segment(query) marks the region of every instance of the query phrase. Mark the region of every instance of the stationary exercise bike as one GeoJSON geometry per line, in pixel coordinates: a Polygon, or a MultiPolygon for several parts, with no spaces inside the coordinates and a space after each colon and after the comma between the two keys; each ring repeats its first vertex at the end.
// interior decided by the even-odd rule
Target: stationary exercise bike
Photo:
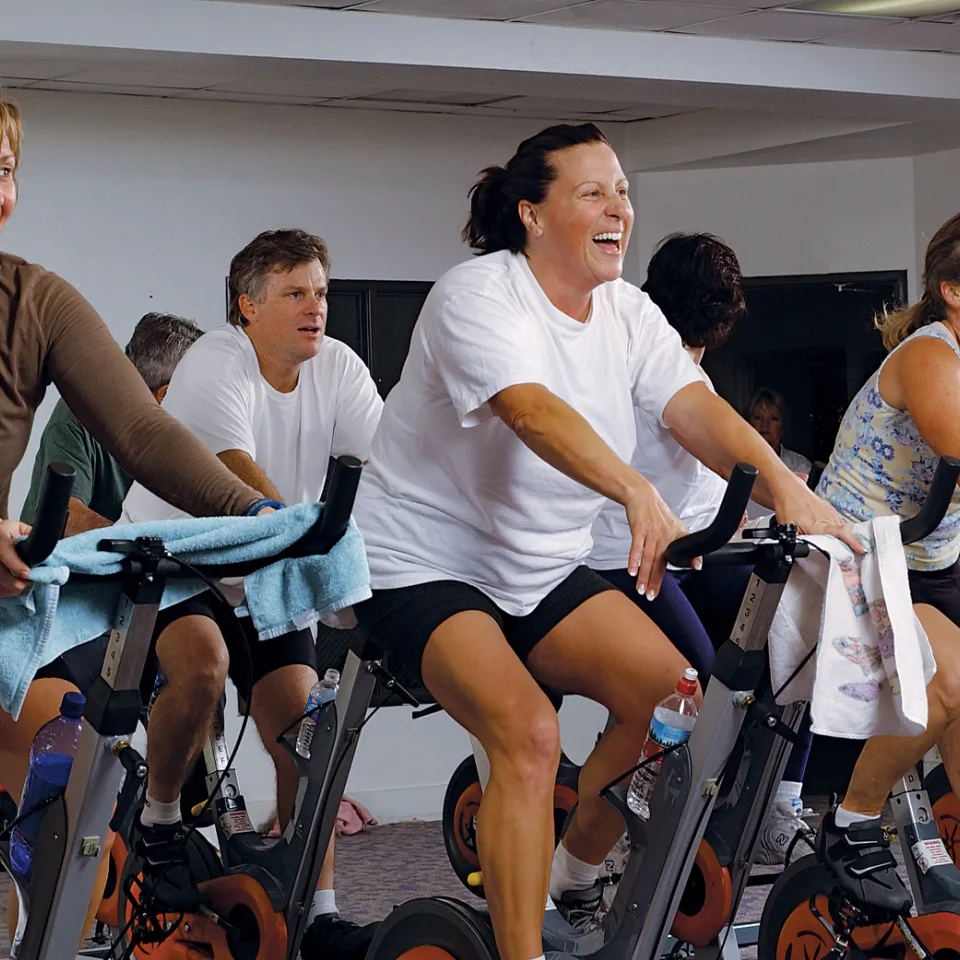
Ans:
{"type": "MultiPolygon", "coordinates": [[[[689,743],[664,755],[651,802],[650,821],[639,819],[625,803],[626,786],[611,784],[601,792],[624,820],[631,852],[611,906],[595,928],[575,930],[554,909],[546,912],[543,929],[543,949],[607,960],[649,960],[665,953],[672,929],[675,939],[695,946],[699,957],[737,954],[737,939],[729,937],[729,926],[747,882],[757,835],[765,822],[803,712],[803,705],[778,706],[770,682],[766,645],[772,619],[795,560],[808,555],[810,545],[797,537],[795,528],[774,522],[769,529],[746,532],[750,539],[727,542],[736,531],[757,473],[751,466],[736,467],[716,519],[709,528],[676,541],[668,550],[668,562],[682,568],[700,554],[704,563],[754,564],[754,569],[731,639],[721,648],[689,743]]],[[[401,905],[382,923],[368,954],[368,960],[394,960],[413,952],[406,960],[492,960],[498,955],[487,913],[452,898],[423,898],[401,905]]],[[[919,539],[935,528],[944,514],[960,472],[960,462],[944,460],[921,515],[901,526],[904,540],[919,539]]]]}
{"type": "MultiPolygon", "coordinates": [[[[745,886],[770,885],[774,878],[768,874],[752,875],[739,847],[746,821],[758,789],[765,795],[765,768],[774,737],[780,736],[791,744],[805,707],[793,704],[783,709],[774,705],[764,717],[764,723],[746,722],[730,765],[738,771],[728,776],[718,797],[671,931],[678,940],[702,947],[716,939],[734,911],[734,889],[739,900],[745,886]]],[[[484,897],[477,845],[477,816],[488,771],[481,745],[471,737],[474,754],[462,760],[448,783],[444,799],[442,821],[443,836],[450,863],[464,886],[476,896],[484,897]]],[[[562,753],[557,775],[554,796],[555,843],[559,842],[577,801],[580,767],[562,753]]],[[[603,864],[600,878],[606,884],[605,901],[609,904],[621,879],[625,852],[620,843],[603,864]]],[[[758,923],[736,924],[731,930],[734,946],[755,946],[758,923]]],[[[817,463],[808,478],[808,486],[814,490],[825,465],[817,463]]],[[[441,708],[429,707],[414,716],[422,716],[441,708]]],[[[788,856],[797,848],[796,842],[789,847],[788,856]]],[[[556,707],[562,698],[554,697],[556,707]]],[[[715,554],[711,562],[721,561],[715,554]]]]}
{"type": "MultiPolygon", "coordinates": [[[[766,903],[760,923],[757,960],[787,960],[800,955],[806,960],[858,958],[869,956],[903,956],[908,950],[921,959],[960,957],[960,869],[957,865],[957,826],[960,821],[960,807],[940,763],[929,772],[910,770],[892,789],[889,799],[914,905],[914,914],[879,919],[843,893],[831,872],[810,855],[791,865],[777,880],[766,903]]],[[[939,467],[934,483],[941,479],[939,467]]]]}
{"type": "MultiPolygon", "coordinates": [[[[278,841],[260,836],[250,825],[222,737],[215,735],[206,750],[212,771],[208,780],[220,843],[221,856],[196,832],[188,834],[189,854],[199,874],[210,878],[198,886],[204,902],[195,914],[174,914],[155,901],[118,854],[114,896],[120,935],[105,957],[210,958],[217,960],[296,960],[313,894],[373,687],[381,670],[377,657],[349,656],[337,700],[320,711],[308,761],[290,747],[301,776],[294,812],[286,831],[278,841]]],[[[75,575],[72,581],[101,585],[108,579],[123,580],[123,592],[99,678],[88,694],[83,728],[65,794],[46,807],[28,881],[15,877],[21,909],[11,957],[23,960],[54,960],[75,954],[108,826],[124,834],[146,780],[147,765],[129,743],[141,711],[139,684],[166,580],[202,574],[211,579],[244,576],[281,558],[326,554],[346,530],[361,469],[357,459],[343,456],[337,464],[324,510],[314,528],[282,554],[259,561],[221,565],[193,565],[189,571],[158,542],[150,539],[101,541],[99,548],[125,554],[124,571],[113,578],[75,575]]],[[[50,554],[64,526],[73,470],[52,465],[34,530],[21,554],[32,566],[50,554]]],[[[0,864],[9,865],[7,840],[0,842],[0,864]]]]}

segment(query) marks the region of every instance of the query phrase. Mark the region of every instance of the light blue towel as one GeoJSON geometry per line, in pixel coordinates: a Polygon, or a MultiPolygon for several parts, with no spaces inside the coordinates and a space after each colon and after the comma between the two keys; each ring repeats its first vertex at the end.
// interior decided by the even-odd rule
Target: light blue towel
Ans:
{"type": "MultiPolygon", "coordinates": [[[[192,564],[231,563],[272,557],[300,539],[319,517],[323,505],[309,502],[255,518],[195,518],[121,525],[91,531],[61,541],[49,559],[31,571],[32,585],[19,597],[0,599],[0,706],[17,718],[35,671],[66,651],[110,630],[121,594],[121,582],[97,584],[70,584],[70,573],[105,575],[122,571],[123,556],[96,550],[101,538],[131,540],[145,536],[161,538],[170,553],[192,564]]],[[[237,613],[249,613],[261,639],[269,639],[316,621],[322,615],[348,606],[370,597],[369,574],[362,538],[352,519],[345,535],[327,555],[279,561],[245,578],[246,603],[237,613]]],[[[173,580],[168,583],[160,606],[167,607],[207,589],[201,580],[173,580]]]]}

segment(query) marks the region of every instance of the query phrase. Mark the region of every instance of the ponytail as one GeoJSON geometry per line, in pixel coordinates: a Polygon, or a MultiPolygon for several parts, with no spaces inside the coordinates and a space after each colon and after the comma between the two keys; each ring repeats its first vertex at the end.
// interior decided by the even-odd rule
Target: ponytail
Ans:
{"type": "Polygon", "coordinates": [[[913,305],[891,313],[886,311],[875,318],[874,325],[881,333],[884,346],[889,352],[915,331],[934,322],[945,319],[948,310],[940,289],[943,282],[960,284],[960,214],[956,214],[940,227],[927,246],[925,257],[923,282],[924,292],[922,298],[913,305]]]}
{"type": "Polygon", "coordinates": [[[933,322],[938,318],[931,315],[927,297],[925,294],[921,300],[910,306],[893,311],[886,310],[874,318],[874,326],[881,334],[884,347],[887,351],[891,351],[910,335],[925,326],[933,322]]]}

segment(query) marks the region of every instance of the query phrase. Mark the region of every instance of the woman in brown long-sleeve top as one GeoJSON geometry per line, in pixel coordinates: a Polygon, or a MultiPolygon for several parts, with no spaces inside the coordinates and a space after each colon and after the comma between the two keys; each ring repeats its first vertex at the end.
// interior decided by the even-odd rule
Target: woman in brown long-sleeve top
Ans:
{"type": "MultiPolygon", "coordinates": [[[[10,479],[26,448],[36,411],[49,384],[55,385],[73,412],[131,476],[165,500],[196,516],[243,514],[262,495],[236,478],[188,429],[164,413],[95,310],[72,286],[55,274],[15,256],[0,252],[0,596],[13,596],[26,588],[28,571],[13,549],[14,540],[29,532],[29,526],[8,518],[10,479]]],[[[0,782],[17,801],[25,778],[30,746],[39,727],[57,714],[63,693],[74,688],[61,671],[47,670],[48,676],[33,682],[17,722],[0,709],[0,782]]],[[[0,231],[9,219],[17,201],[17,167],[20,159],[21,125],[19,109],[0,98],[0,231]]]]}

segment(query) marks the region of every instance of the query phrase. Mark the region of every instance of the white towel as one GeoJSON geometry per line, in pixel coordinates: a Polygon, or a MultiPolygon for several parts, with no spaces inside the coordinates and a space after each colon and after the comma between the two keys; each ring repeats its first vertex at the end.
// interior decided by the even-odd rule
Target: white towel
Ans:
{"type": "Polygon", "coordinates": [[[817,641],[820,648],[777,698],[780,704],[801,700],[810,701],[813,732],[827,736],[863,740],[875,735],[917,736],[926,729],[928,710],[926,687],[937,671],[929,641],[913,610],[897,517],[889,516],[857,524],[853,530],[868,552],[861,557],[836,538],[824,536],[804,537],[811,545],[810,556],[798,561],[789,579],[770,631],[769,651],[773,689],[778,692],[817,641]]]}

